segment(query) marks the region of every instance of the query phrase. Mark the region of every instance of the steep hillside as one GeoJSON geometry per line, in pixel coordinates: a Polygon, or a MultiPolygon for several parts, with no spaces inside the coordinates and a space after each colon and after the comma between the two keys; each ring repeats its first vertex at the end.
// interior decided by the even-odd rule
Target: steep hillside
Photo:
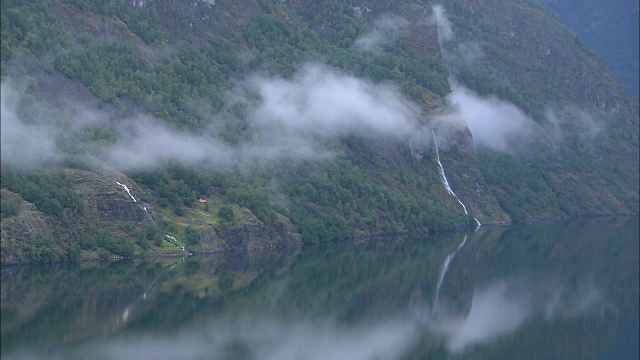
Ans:
{"type": "Polygon", "coordinates": [[[376,233],[445,231],[485,223],[638,212],[638,105],[584,47],[546,11],[530,1],[449,1],[442,6],[418,1],[291,1],[245,0],[233,2],[195,1],[55,1],[43,2],[2,1],[2,263],[51,260],[263,248],[346,239],[376,233]]]}
{"type": "Polygon", "coordinates": [[[548,0],[539,0],[540,4],[557,14],[560,20],[570,28],[580,39],[584,43],[594,50],[605,66],[611,70],[618,80],[629,92],[633,96],[638,97],[639,75],[639,5],[637,1],[629,0],[617,2],[615,6],[601,1],[579,0],[568,1],[548,0]]]}
{"type": "Polygon", "coordinates": [[[453,71],[459,80],[482,95],[494,94],[517,105],[532,116],[531,129],[542,139],[528,146],[526,156],[513,157],[487,152],[479,153],[481,168],[495,194],[508,193],[508,198],[497,195],[502,206],[516,218],[523,218],[548,210],[581,215],[606,212],[624,212],[625,208],[637,210],[638,155],[638,105],[599,63],[593,54],[585,50],[574,35],[560,26],[540,8],[528,2],[494,1],[491,7],[481,2],[464,2],[452,1],[449,13],[454,24],[461,24],[450,47],[457,46],[450,56],[453,71]],[[461,56],[460,44],[479,44],[483,56],[469,60],[461,56]],[[522,195],[523,201],[517,201],[516,193],[522,195]],[[512,169],[507,172],[496,169],[496,165],[502,169],[512,169]]]}

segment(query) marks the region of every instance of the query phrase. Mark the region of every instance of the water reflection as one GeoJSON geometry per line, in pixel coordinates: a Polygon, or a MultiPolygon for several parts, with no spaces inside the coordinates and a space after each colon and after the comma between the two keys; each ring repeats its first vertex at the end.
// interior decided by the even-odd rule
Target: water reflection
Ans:
{"type": "Polygon", "coordinates": [[[544,315],[549,322],[560,316],[569,317],[586,315],[586,311],[599,312],[605,310],[605,302],[601,293],[596,287],[584,284],[575,289],[570,289],[565,285],[556,285],[540,279],[520,278],[507,280],[499,280],[486,287],[477,289],[474,293],[470,312],[463,317],[446,315],[431,325],[431,329],[447,336],[447,348],[453,353],[460,353],[467,347],[490,342],[501,336],[509,334],[516,330],[533,317],[544,315]]]}
{"type": "Polygon", "coordinates": [[[273,252],[262,252],[128,262],[83,264],[68,268],[44,267],[2,268],[2,359],[176,359],[301,359],[510,358],[595,358],[638,311],[638,219],[597,220],[529,226],[494,227],[486,226],[471,234],[449,234],[419,238],[375,238],[365,242],[273,252]]]}

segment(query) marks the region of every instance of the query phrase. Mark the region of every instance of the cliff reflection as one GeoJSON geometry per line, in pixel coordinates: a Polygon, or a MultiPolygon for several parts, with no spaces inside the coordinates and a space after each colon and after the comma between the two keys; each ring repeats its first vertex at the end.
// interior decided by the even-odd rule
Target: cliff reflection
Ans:
{"type": "Polygon", "coordinates": [[[84,264],[68,268],[2,268],[2,357],[9,359],[95,358],[100,359],[142,358],[167,359],[361,359],[446,358],[453,356],[468,358],[501,358],[509,354],[522,358],[593,358],[631,314],[637,313],[638,288],[637,221],[629,223],[562,224],[530,226],[484,227],[469,235],[461,247],[465,234],[450,234],[420,238],[373,238],[357,243],[283,251],[243,253],[146,261],[84,264]],[[444,261],[455,253],[441,279],[444,261]]]}

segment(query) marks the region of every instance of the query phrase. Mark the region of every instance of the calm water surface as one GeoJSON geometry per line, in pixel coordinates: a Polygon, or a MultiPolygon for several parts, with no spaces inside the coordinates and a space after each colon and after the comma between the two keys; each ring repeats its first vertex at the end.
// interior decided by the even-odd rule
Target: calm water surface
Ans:
{"type": "Polygon", "coordinates": [[[88,263],[71,266],[9,267],[1,268],[1,359],[398,359],[638,359],[638,248],[638,218],[600,218],[559,223],[494,227],[482,226],[478,231],[420,237],[376,238],[356,243],[308,247],[296,250],[167,259],[88,263]]]}

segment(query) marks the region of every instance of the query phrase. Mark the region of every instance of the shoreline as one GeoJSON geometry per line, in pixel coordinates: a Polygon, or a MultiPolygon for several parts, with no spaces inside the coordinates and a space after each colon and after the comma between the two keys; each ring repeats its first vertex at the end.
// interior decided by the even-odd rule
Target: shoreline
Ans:
{"type": "MultiPolygon", "coordinates": [[[[121,257],[115,256],[111,258],[105,259],[92,258],[88,259],[78,259],[72,262],[32,263],[34,262],[10,263],[0,263],[0,267],[39,266],[70,264],[77,264],[91,262],[113,261],[147,259],[170,258],[181,258],[193,256],[220,254],[228,254],[279,250],[286,249],[301,249],[305,247],[334,243],[328,242],[326,243],[310,243],[293,246],[289,245],[260,247],[247,249],[221,250],[218,251],[212,250],[196,252],[186,252],[146,255],[135,255],[128,257],[121,257]]],[[[620,218],[624,217],[639,216],[635,213],[627,214],[592,214],[571,218],[551,218],[537,219],[529,221],[484,223],[481,227],[490,226],[507,226],[519,224],[530,225],[548,223],[558,223],[564,221],[586,219],[611,218],[620,218]]],[[[469,229],[466,227],[458,230],[454,230],[445,232],[437,232],[433,233],[427,230],[420,230],[412,232],[405,231],[376,233],[372,234],[357,235],[343,240],[349,240],[355,243],[363,243],[375,238],[386,237],[427,236],[434,234],[443,233],[460,233],[469,229]]]]}

